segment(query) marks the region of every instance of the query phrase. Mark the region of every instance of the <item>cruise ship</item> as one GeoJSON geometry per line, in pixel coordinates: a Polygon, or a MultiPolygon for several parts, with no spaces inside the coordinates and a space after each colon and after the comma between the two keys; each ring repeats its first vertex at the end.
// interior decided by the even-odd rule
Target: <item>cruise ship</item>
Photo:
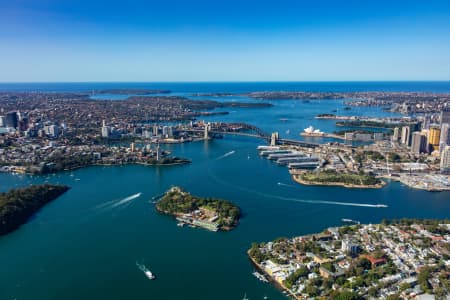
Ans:
{"type": "Polygon", "coordinates": [[[261,145],[257,147],[258,152],[259,151],[272,150],[278,150],[281,148],[278,146],[271,146],[261,145]]]}
{"type": "Polygon", "coordinates": [[[275,160],[281,158],[298,157],[303,157],[307,156],[305,154],[301,152],[292,151],[289,153],[284,153],[278,154],[280,153],[274,154],[272,154],[268,155],[268,159],[271,160],[275,160]]]}
{"type": "Polygon", "coordinates": [[[264,156],[268,156],[272,154],[285,154],[292,153],[292,151],[290,150],[285,150],[279,149],[281,150],[268,150],[262,151],[261,150],[260,155],[264,156]]]}

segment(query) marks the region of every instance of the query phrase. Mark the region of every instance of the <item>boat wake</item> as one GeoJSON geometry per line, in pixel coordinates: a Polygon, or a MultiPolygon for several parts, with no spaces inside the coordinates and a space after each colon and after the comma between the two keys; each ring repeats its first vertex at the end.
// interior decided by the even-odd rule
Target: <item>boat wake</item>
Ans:
{"type": "MultiPolygon", "coordinates": [[[[355,203],[353,202],[343,202],[335,201],[317,200],[301,199],[268,194],[236,185],[231,184],[220,179],[210,170],[209,171],[210,177],[220,184],[235,188],[246,192],[255,194],[262,197],[282,200],[285,201],[289,201],[301,203],[316,204],[328,205],[351,206],[357,207],[378,208],[387,208],[388,206],[384,204],[355,203]]],[[[278,183],[278,185],[283,185],[283,183],[278,183]]]]}
{"type": "Polygon", "coordinates": [[[136,263],[137,267],[145,274],[147,278],[151,280],[155,279],[155,277],[153,273],[143,264],[141,264],[137,262],[136,263]]]}
{"type": "Polygon", "coordinates": [[[236,152],[233,150],[229,152],[228,152],[221,156],[216,159],[219,160],[227,157],[234,154],[236,152]]]}
{"type": "Polygon", "coordinates": [[[112,205],[113,208],[116,207],[124,205],[130,202],[135,199],[140,197],[143,194],[141,193],[137,193],[135,194],[120,200],[116,203],[112,205]]]}
{"type": "Polygon", "coordinates": [[[295,188],[295,186],[293,185],[288,184],[280,182],[278,182],[277,185],[280,186],[290,187],[295,188]]]}
{"type": "Polygon", "coordinates": [[[125,207],[126,205],[131,203],[131,201],[141,196],[143,194],[141,193],[137,193],[135,194],[122,199],[118,199],[106,202],[95,207],[93,209],[101,211],[106,210],[121,207],[125,207]]]}

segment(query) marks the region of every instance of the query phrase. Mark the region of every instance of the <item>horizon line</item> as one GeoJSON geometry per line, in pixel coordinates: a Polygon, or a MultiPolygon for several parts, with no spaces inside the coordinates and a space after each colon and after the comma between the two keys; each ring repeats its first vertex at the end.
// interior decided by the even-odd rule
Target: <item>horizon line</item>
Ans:
{"type": "Polygon", "coordinates": [[[173,83],[230,83],[345,83],[349,82],[356,83],[374,83],[378,82],[389,83],[397,83],[401,82],[403,83],[412,82],[410,83],[419,82],[449,82],[450,84],[450,79],[435,80],[429,79],[425,79],[421,80],[261,80],[249,81],[245,80],[227,81],[218,80],[204,81],[140,81],[130,81],[126,80],[122,81],[0,81],[0,84],[47,84],[51,83],[53,84],[82,83],[173,83]]]}

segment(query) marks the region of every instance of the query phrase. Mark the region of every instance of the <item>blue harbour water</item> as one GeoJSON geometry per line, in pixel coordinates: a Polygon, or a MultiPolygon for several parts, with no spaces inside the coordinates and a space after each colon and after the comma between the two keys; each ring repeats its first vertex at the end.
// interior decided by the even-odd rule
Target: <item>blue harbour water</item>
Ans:
{"type": "MultiPolygon", "coordinates": [[[[29,222],[13,233],[0,238],[0,299],[242,299],[245,292],[252,299],[262,299],[265,294],[271,299],[286,299],[284,295],[272,286],[261,282],[252,275],[253,268],[246,255],[246,251],[254,241],[268,241],[281,236],[294,236],[320,231],[330,226],[341,225],[341,218],[355,219],[364,222],[378,222],[384,218],[416,217],[425,218],[445,218],[450,216],[450,192],[432,193],[411,189],[394,182],[381,189],[349,189],[334,187],[301,186],[292,181],[286,169],[259,157],[255,147],[262,143],[257,139],[227,136],[219,140],[165,146],[173,153],[193,160],[189,165],[164,167],[127,166],[117,167],[93,167],[47,176],[32,176],[0,174],[0,191],[45,182],[66,184],[72,187],[68,192],[39,211],[29,222]],[[231,232],[212,232],[186,227],[180,228],[172,218],[155,213],[151,198],[159,195],[172,185],[180,185],[194,194],[228,199],[239,205],[243,212],[240,225],[231,232]],[[144,262],[158,277],[150,282],[135,265],[136,261],[144,262]],[[139,197],[116,206],[119,200],[142,193],[139,197]],[[371,208],[371,204],[387,204],[387,208],[371,208]]],[[[178,95],[189,95],[194,92],[242,92],[256,90],[408,90],[440,92],[450,92],[450,83],[421,82],[417,83],[253,83],[103,84],[1,84],[0,90],[62,90],[73,91],[109,88],[155,88],[172,90],[178,95]]],[[[313,119],[315,115],[337,109],[339,114],[380,116],[391,115],[378,109],[356,108],[344,112],[341,100],[313,101],[306,103],[296,100],[272,101],[273,108],[244,109],[232,108],[229,115],[211,117],[206,120],[241,121],[253,124],[270,132],[278,130],[283,137],[300,138],[299,133],[310,124],[325,131],[337,130],[333,121],[313,119]]],[[[216,101],[254,101],[237,97],[216,97],[216,101]]]]}

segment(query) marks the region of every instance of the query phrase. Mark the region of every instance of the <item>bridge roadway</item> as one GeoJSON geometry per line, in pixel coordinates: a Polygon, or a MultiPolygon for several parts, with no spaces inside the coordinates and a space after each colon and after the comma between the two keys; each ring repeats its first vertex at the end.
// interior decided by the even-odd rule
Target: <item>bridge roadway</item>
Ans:
{"type": "MultiPolygon", "coordinates": [[[[255,126],[243,123],[234,123],[228,125],[232,125],[241,127],[245,130],[249,130],[255,133],[248,132],[232,131],[221,131],[211,130],[207,132],[215,134],[224,134],[242,136],[257,138],[262,139],[269,143],[271,138],[271,136],[255,126]]],[[[319,144],[289,139],[278,139],[276,144],[298,146],[312,148],[319,146],[319,144]]],[[[204,129],[185,129],[178,131],[187,132],[191,132],[204,133],[204,129]]]]}

